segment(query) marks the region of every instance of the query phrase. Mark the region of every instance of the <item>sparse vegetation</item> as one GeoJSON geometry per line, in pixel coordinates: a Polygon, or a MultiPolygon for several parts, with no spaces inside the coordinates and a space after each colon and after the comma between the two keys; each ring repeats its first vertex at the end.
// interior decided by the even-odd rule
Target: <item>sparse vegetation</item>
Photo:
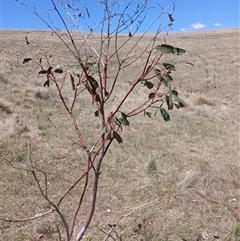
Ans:
{"type": "MultiPolygon", "coordinates": [[[[209,103],[215,103],[206,110],[207,116],[196,115],[197,110],[193,107],[175,112],[169,111],[174,121],[165,123],[156,118],[145,116],[134,117],[130,127],[125,127],[120,133],[124,141],[121,145],[114,143],[107,156],[101,170],[99,192],[93,221],[85,238],[87,240],[104,240],[112,225],[123,215],[146,203],[150,204],[122,218],[111,235],[117,240],[146,240],[153,241],[198,240],[198,239],[239,241],[239,204],[240,196],[239,135],[239,107],[234,101],[239,95],[238,88],[238,66],[228,64],[229,57],[235,58],[238,41],[239,29],[210,32],[169,34],[167,40],[169,44],[187,49],[186,60],[193,62],[196,67],[182,65],[181,71],[173,72],[177,90],[181,88],[181,95],[186,96],[195,103],[195,99],[206,95],[198,108],[209,103]],[[211,75],[212,66],[217,67],[220,78],[208,84],[207,88],[202,76],[207,65],[211,75]],[[230,43],[221,51],[219,43],[230,43]],[[149,175],[149,171],[157,170],[157,175],[149,175]],[[231,72],[231,82],[226,81],[231,72]],[[210,52],[208,46],[215,46],[210,52]]],[[[79,176],[79,169],[85,165],[84,157],[79,151],[75,144],[65,141],[48,121],[49,115],[52,122],[71,137],[76,137],[64,112],[60,107],[58,96],[53,94],[47,101],[36,101],[34,94],[24,99],[26,89],[37,87],[30,75],[27,82],[25,74],[18,71],[18,75],[4,73],[7,79],[11,78],[13,88],[10,93],[7,82],[0,85],[3,102],[14,106],[18,103],[11,115],[1,115],[1,154],[22,167],[30,166],[26,150],[27,138],[32,137],[32,158],[35,165],[49,175],[47,187],[49,195],[53,201],[59,200],[59,193],[63,192],[75,181],[74,177],[79,176]],[[18,135],[19,126],[22,121],[29,130],[24,133],[25,139],[18,135]],[[47,132],[47,138],[38,134],[47,132]],[[14,115],[19,115],[18,123],[14,115]],[[67,170],[71,165],[71,171],[67,170]]],[[[25,170],[16,170],[1,157],[1,194],[1,218],[24,219],[49,210],[49,204],[41,198],[33,179],[25,170]]],[[[61,226],[58,217],[53,213],[46,217],[29,222],[17,223],[0,221],[1,229],[1,240],[57,240],[61,226]]],[[[22,43],[14,39],[24,39],[25,31],[7,31],[1,36],[3,45],[7,52],[2,55],[4,69],[8,69],[9,60],[15,61],[15,52],[20,52],[22,57],[28,49],[33,54],[39,54],[36,48],[31,49],[31,45],[23,48],[22,43]]],[[[88,96],[83,93],[84,98],[77,103],[77,114],[81,111],[85,117],[83,121],[83,132],[90,138],[98,133],[99,124],[92,120],[92,104],[87,101],[88,96]]],[[[39,49],[48,45],[61,63],[65,60],[64,46],[56,39],[52,40],[50,33],[45,33],[44,42],[38,38],[41,33],[35,32],[28,36],[39,49]]],[[[69,210],[73,210],[79,197],[78,191],[72,190],[62,207],[65,215],[70,219],[69,210]]],[[[131,84],[127,75],[123,75],[118,87],[123,91],[127,90],[131,84]]],[[[32,76],[36,75],[37,68],[31,65],[24,65],[23,70],[29,70],[32,76]]],[[[120,98],[122,92],[115,92],[110,110],[115,107],[114,99],[120,98]]],[[[145,35],[146,40],[137,47],[142,49],[153,35],[145,35]]],[[[137,94],[139,102],[143,101],[143,93],[140,89],[137,94]]],[[[141,65],[136,61],[134,70],[138,70],[141,65]]],[[[134,105],[130,100],[126,105],[126,109],[134,105]]],[[[121,41],[125,41],[129,37],[122,35],[121,41]]],[[[44,185],[43,176],[39,175],[40,182],[44,185]]],[[[163,35],[159,35],[158,41],[162,43],[163,35]]],[[[167,60],[171,61],[171,56],[165,56],[167,60]]],[[[134,37],[129,42],[135,43],[134,37]]],[[[79,216],[78,223],[83,220],[79,216]]],[[[112,65],[112,71],[117,67],[112,65]]],[[[133,77],[138,73],[132,72],[133,77]]]]}
{"type": "Polygon", "coordinates": [[[233,235],[235,239],[235,241],[240,241],[240,225],[236,226],[233,232],[233,235]]]}
{"type": "Polygon", "coordinates": [[[150,161],[148,165],[148,173],[151,174],[156,173],[157,169],[157,165],[155,160],[153,159],[151,160],[150,161]]]}
{"type": "Polygon", "coordinates": [[[7,114],[12,114],[12,111],[9,106],[8,106],[2,102],[0,100],[0,109],[1,111],[6,113],[7,114]]]}
{"type": "Polygon", "coordinates": [[[204,105],[215,106],[216,104],[212,101],[208,99],[203,97],[199,97],[195,102],[196,105],[204,105]]]}

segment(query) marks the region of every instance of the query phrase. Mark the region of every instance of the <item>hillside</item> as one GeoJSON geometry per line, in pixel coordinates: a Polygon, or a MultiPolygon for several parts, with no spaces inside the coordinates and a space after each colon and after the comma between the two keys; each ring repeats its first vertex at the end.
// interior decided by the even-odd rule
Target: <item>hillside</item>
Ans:
{"type": "MultiPolygon", "coordinates": [[[[93,220],[84,240],[103,240],[110,228],[122,215],[126,215],[141,205],[146,204],[127,217],[123,217],[109,240],[184,241],[217,240],[240,241],[240,172],[239,149],[239,90],[239,68],[240,64],[239,53],[239,29],[215,31],[189,32],[163,34],[158,37],[157,43],[162,44],[165,38],[168,44],[185,49],[186,53],[184,57],[163,56],[163,62],[178,61],[173,77],[173,85],[185,102],[185,107],[178,110],[170,111],[171,122],[164,122],[159,114],[153,118],[145,116],[130,119],[131,124],[122,131],[123,144],[115,143],[107,155],[102,167],[97,205],[93,220]]],[[[75,134],[70,121],[61,105],[59,97],[52,86],[43,88],[45,80],[43,76],[38,75],[39,68],[31,61],[23,65],[23,58],[33,58],[37,60],[44,56],[44,52],[51,54],[54,65],[69,66],[73,71],[78,72],[77,62],[58,39],[49,32],[34,31],[28,34],[29,46],[25,42],[26,31],[1,31],[0,108],[0,145],[1,201],[0,218],[15,219],[26,219],[49,210],[48,204],[42,197],[31,174],[27,171],[21,170],[13,167],[29,168],[28,140],[31,141],[32,160],[35,166],[48,174],[48,195],[55,203],[65,191],[78,177],[85,160],[79,149],[68,140],[62,137],[49,120],[63,132],[75,138],[75,134]],[[5,160],[3,156],[10,160],[13,166],[5,160]]],[[[0,220],[1,240],[58,240],[57,226],[62,228],[58,216],[53,213],[46,217],[27,222],[8,222],[0,220]]],[[[94,143],[94,138],[99,132],[98,120],[93,118],[95,109],[87,97],[77,102],[76,113],[83,126],[83,133],[89,143],[94,143]]],[[[142,64],[141,59],[134,64],[131,75],[123,74],[112,101],[107,108],[111,111],[115,106],[114,100],[120,98],[123,92],[130,88],[142,64]]],[[[75,209],[74,203],[78,198],[78,192],[74,190],[61,206],[65,213],[75,209]]],[[[141,102],[143,93],[140,89],[135,98],[129,101],[124,108],[131,108],[136,102],[141,102]]],[[[99,38],[96,34],[91,40],[93,45],[98,43],[99,38]]],[[[117,66],[114,59],[111,64],[113,74],[117,66]]],[[[140,43],[136,51],[144,49],[144,42],[140,43]]],[[[76,34],[77,41],[81,45],[82,37],[76,34]]],[[[65,95],[71,100],[71,88],[65,95]]],[[[149,35],[145,36],[146,41],[153,36],[149,35]]],[[[121,36],[121,42],[128,36],[121,36]]],[[[137,35],[129,43],[136,41],[137,35]]],[[[82,221],[80,216],[77,222],[82,221]]]]}

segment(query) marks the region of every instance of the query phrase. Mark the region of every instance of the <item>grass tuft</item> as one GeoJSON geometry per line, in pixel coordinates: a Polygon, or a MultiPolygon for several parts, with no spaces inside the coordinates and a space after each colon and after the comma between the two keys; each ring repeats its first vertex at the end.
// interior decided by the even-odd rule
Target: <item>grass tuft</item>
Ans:
{"type": "Polygon", "coordinates": [[[200,97],[195,101],[195,105],[199,105],[198,106],[202,105],[215,106],[216,105],[213,101],[208,99],[204,97],[200,97]]]}
{"type": "Polygon", "coordinates": [[[0,110],[6,113],[7,114],[12,114],[13,113],[9,106],[8,106],[5,104],[1,102],[0,103],[0,110]]]}
{"type": "Polygon", "coordinates": [[[240,226],[239,225],[236,227],[235,228],[233,231],[233,235],[235,239],[235,241],[240,241],[240,226]]]}
{"type": "Polygon", "coordinates": [[[44,100],[49,99],[49,95],[46,93],[42,93],[41,91],[37,91],[35,94],[35,98],[38,99],[43,99],[44,100]]]}
{"type": "Polygon", "coordinates": [[[152,158],[148,164],[148,172],[149,174],[153,174],[157,172],[157,165],[155,160],[153,159],[152,158]]]}

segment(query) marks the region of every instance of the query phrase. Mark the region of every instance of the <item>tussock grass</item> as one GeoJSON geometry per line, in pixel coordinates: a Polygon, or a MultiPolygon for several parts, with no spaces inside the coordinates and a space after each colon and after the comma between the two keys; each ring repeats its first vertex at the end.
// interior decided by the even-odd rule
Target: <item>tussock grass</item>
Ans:
{"type": "Polygon", "coordinates": [[[204,105],[215,106],[216,104],[212,101],[208,99],[203,97],[199,97],[195,102],[195,105],[204,105]]]}
{"type": "MultiPolygon", "coordinates": [[[[173,76],[174,80],[173,85],[186,103],[186,109],[170,112],[172,121],[164,124],[158,111],[155,119],[144,116],[130,118],[130,127],[124,128],[121,134],[124,142],[120,145],[116,142],[107,155],[102,167],[96,211],[90,228],[85,240],[103,240],[111,225],[122,215],[128,213],[144,203],[155,201],[150,205],[142,208],[120,222],[113,237],[118,240],[117,235],[124,240],[172,241],[179,240],[199,240],[207,237],[211,241],[216,239],[234,241],[239,240],[239,223],[229,207],[239,213],[240,199],[239,128],[239,106],[237,102],[239,98],[239,57],[236,50],[239,46],[239,29],[190,33],[176,33],[167,35],[167,43],[186,49],[186,56],[179,59],[173,76]],[[184,60],[191,62],[194,66],[184,64],[184,60]]],[[[70,64],[77,72],[76,62],[67,52],[59,41],[49,33],[35,32],[31,34],[31,44],[26,46],[24,40],[25,33],[21,31],[6,31],[0,38],[5,50],[1,53],[4,81],[0,76],[1,108],[4,114],[9,105],[12,113],[0,115],[0,152],[22,168],[29,165],[27,153],[27,141],[31,139],[34,164],[48,174],[48,189],[50,200],[57,201],[62,193],[74,182],[81,172],[85,159],[77,147],[61,136],[48,121],[49,118],[63,131],[75,139],[76,134],[51,85],[49,89],[41,87],[46,80],[37,74],[39,69],[32,63],[22,65],[22,58],[32,56],[39,59],[47,48],[53,56],[54,64],[60,64],[64,67],[70,64]],[[40,37],[44,34],[44,41],[40,37]]],[[[1,159],[0,163],[1,177],[1,216],[21,219],[33,216],[50,208],[41,196],[31,175],[27,172],[14,169],[1,159]]],[[[45,218],[25,223],[9,223],[0,221],[2,240],[57,240],[56,225],[62,227],[55,213],[45,218]]],[[[82,131],[89,144],[94,144],[94,137],[99,133],[98,118],[92,119],[95,110],[87,96],[76,103],[75,114],[83,127],[82,131]]],[[[116,92],[106,108],[110,111],[115,107],[117,99],[123,95],[124,90],[129,89],[141,66],[141,60],[134,64],[130,77],[125,71],[120,77],[116,92]]],[[[70,220],[70,214],[79,195],[76,191],[72,191],[62,207],[64,213],[70,220]]],[[[134,98],[129,100],[123,108],[128,109],[143,101],[143,96],[147,96],[144,87],[133,93],[134,98]]],[[[65,93],[66,99],[71,100],[71,83],[65,93]]],[[[113,58],[111,67],[113,72],[109,74],[110,80],[117,63],[113,58]]],[[[163,62],[176,61],[170,56],[164,56],[163,62]]],[[[82,212],[77,221],[79,224],[85,212],[84,206],[82,212]]],[[[159,36],[158,43],[163,44],[163,36],[159,36]]],[[[145,47],[140,44],[139,49],[145,47]]]]}

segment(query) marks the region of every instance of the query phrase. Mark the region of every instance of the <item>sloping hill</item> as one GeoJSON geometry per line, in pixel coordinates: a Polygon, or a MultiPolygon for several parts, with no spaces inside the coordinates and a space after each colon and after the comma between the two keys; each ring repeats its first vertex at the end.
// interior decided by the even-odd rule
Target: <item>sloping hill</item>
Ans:
{"type": "MultiPolygon", "coordinates": [[[[158,43],[162,44],[165,37],[168,44],[186,49],[186,56],[177,59],[176,70],[173,74],[173,85],[185,101],[186,107],[171,113],[171,121],[166,123],[159,115],[151,119],[146,116],[131,119],[131,125],[122,131],[123,142],[120,146],[116,142],[105,159],[102,170],[96,211],[85,240],[103,240],[112,225],[122,216],[136,209],[136,211],[121,220],[112,236],[116,240],[163,240],[167,241],[186,240],[240,240],[240,173],[239,148],[239,29],[230,29],[217,31],[182,33],[173,33],[159,36],[158,43]],[[194,66],[185,63],[190,61],[194,66]]],[[[57,38],[49,32],[32,32],[28,34],[29,46],[25,42],[26,31],[1,31],[0,110],[0,154],[9,159],[15,167],[29,167],[29,158],[27,150],[27,143],[30,138],[32,149],[32,157],[34,164],[48,175],[48,195],[53,201],[57,201],[61,195],[79,176],[84,160],[83,154],[70,142],[59,134],[51,123],[49,119],[63,132],[75,137],[75,133],[70,121],[61,105],[59,97],[52,87],[43,87],[44,77],[37,74],[40,69],[32,62],[23,65],[23,59],[29,57],[39,60],[46,53],[51,54],[54,65],[70,66],[77,73],[78,66],[76,61],[57,38]]],[[[1,189],[0,198],[1,202],[0,217],[15,219],[25,219],[49,210],[48,205],[41,195],[30,172],[17,169],[1,158],[0,162],[1,178],[1,189]]],[[[58,235],[56,226],[62,227],[58,218],[54,213],[46,217],[28,222],[6,222],[0,220],[1,230],[0,240],[57,240],[58,235]]],[[[97,121],[94,117],[94,109],[87,97],[77,101],[76,113],[83,127],[83,132],[89,143],[94,143],[96,133],[99,133],[97,121]]],[[[134,64],[131,75],[122,75],[121,80],[112,102],[108,107],[110,111],[114,106],[114,98],[119,98],[123,92],[129,88],[141,67],[141,59],[134,64]]],[[[62,205],[65,215],[70,218],[79,194],[77,190],[72,192],[62,205]]],[[[125,108],[131,107],[135,101],[141,101],[142,93],[140,89],[136,99],[130,100],[125,108]]],[[[176,57],[164,56],[163,62],[176,61],[176,57]]],[[[91,40],[93,44],[97,43],[99,36],[94,36],[91,40]]],[[[111,63],[113,73],[117,66],[113,59],[111,63]]],[[[65,95],[71,99],[70,91],[65,95]]],[[[82,39],[76,36],[80,45],[82,39]]],[[[138,48],[144,48],[144,42],[138,48]]],[[[153,37],[149,34],[145,39],[153,37]]],[[[129,37],[121,36],[123,40],[129,37]]]]}

